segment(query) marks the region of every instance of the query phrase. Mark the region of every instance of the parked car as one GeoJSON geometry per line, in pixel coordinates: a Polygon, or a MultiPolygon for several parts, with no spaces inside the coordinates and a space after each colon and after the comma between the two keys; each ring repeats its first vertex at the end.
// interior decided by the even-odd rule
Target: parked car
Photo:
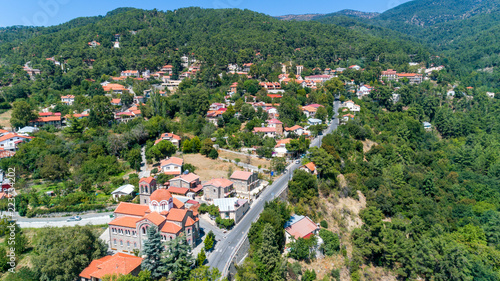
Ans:
{"type": "Polygon", "coordinates": [[[295,160],[297,161],[294,163],[299,164],[302,162],[300,160],[295,160]]]}
{"type": "Polygon", "coordinates": [[[69,218],[68,217],[67,222],[77,221],[81,221],[82,218],[79,216],[74,216],[69,218]]]}

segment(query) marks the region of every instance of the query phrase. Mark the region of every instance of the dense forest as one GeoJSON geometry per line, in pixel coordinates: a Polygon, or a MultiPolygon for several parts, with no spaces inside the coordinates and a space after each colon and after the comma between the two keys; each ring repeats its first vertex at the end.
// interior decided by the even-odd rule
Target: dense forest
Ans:
{"type": "MultiPolygon", "coordinates": [[[[262,108],[255,110],[247,101],[260,101],[274,106],[285,126],[309,126],[301,106],[315,103],[325,106],[317,110],[316,117],[325,122],[335,115],[332,105],[337,95],[342,102],[351,99],[362,108],[355,118],[323,138],[321,148],[312,148],[302,161],[316,163],[318,176],[296,170],[288,187],[288,202],[271,201],[249,231],[250,250],[248,257],[237,269],[236,280],[316,280],[316,271],[305,268],[317,259],[312,249],[317,238],[299,239],[286,248],[284,224],[292,214],[307,215],[320,225],[321,249],[327,258],[338,257],[341,261],[322,280],[339,280],[341,273],[353,280],[371,279],[366,267],[382,267],[398,279],[453,280],[498,280],[500,276],[500,114],[500,96],[488,97],[486,91],[499,92],[500,71],[496,69],[498,57],[498,11],[495,1],[420,1],[410,2],[380,15],[346,11],[332,15],[315,15],[312,21],[285,21],[247,10],[186,8],[173,11],[144,10],[121,8],[99,17],[79,18],[54,27],[12,27],[0,29],[0,111],[12,110],[11,125],[16,128],[25,126],[45,108],[63,115],[88,111],[88,118],[70,118],[65,128],[43,127],[30,142],[21,144],[14,157],[0,160],[0,168],[15,167],[18,174],[16,208],[23,216],[35,216],[55,212],[103,209],[111,205],[110,192],[125,183],[138,186],[142,147],[149,164],[177,153],[198,153],[213,159],[218,157],[214,144],[226,149],[254,148],[258,157],[270,159],[277,141],[251,132],[270,117],[262,108]],[[174,78],[187,69],[181,62],[182,55],[200,64],[200,71],[191,78],[183,80],[175,92],[166,91],[164,96],[153,90],[147,101],[136,106],[141,115],[125,124],[117,122],[112,113],[133,105],[133,94],[113,94],[123,105],[114,107],[100,84],[128,69],[157,71],[165,64],[172,64],[174,78]],[[282,71],[282,63],[289,63],[287,71],[294,74],[296,65],[304,65],[303,75],[323,73],[318,69],[359,66],[360,70],[348,69],[313,90],[293,81],[282,84],[283,96],[278,100],[269,96],[258,82],[277,81],[282,71]],[[380,71],[392,68],[405,73],[443,64],[446,69],[428,75],[428,79],[417,86],[405,80],[389,83],[379,80],[380,71]],[[346,209],[338,212],[325,204],[348,198],[356,200],[366,198],[366,204],[359,213],[359,226],[349,229],[344,221],[355,214],[346,209]],[[223,102],[233,82],[237,88],[216,126],[205,119],[210,103],[223,102]],[[247,76],[227,73],[228,63],[253,63],[247,76]],[[165,131],[181,135],[181,146],[177,148],[165,141],[153,144],[165,131]],[[374,88],[369,96],[359,100],[355,94],[357,88],[364,84],[374,88]],[[26,63],[42,72],[31,78],[22,68],[26,63]],[[61,95],[75,95],[73,105],[62,104],[61,95]],[[431,122],[432,129],[425,131],[421,122],[431,122]],[[49,56],[63,63],[63,67],[54,65],[49,56]],[[452,98],[446,95],[452,87],[456,93],[452,98]],[[94,49],[88,46],[91,41],[100,42],[94,49]],[[121,48],[113,48],[114,40],[119,40],[121,48]]],[[[102,256],[100,245],[88,230],[86,258],[66,272],[60,267],[50,276],[52,262],[42,248],[55,249],[46,231],[40,235],[43,239],[31,241],[37,269],[23,274],[42,275],[47,280],[72,280],[91,258],[102,256]]],[[[139,94],[161,81],[140,81],[129,78],[118,82],[139,94]]],[[[299,154],[306,153],[310,139],[292,135],[287,149],[299,154]]],[[[286,159],[277,157],[271,162],[273,171],[284,172],[286,159]]],[[[312,136],[318,135],[326,126],[310,126],[312,136]]],[[[169,179],[159,172],[160,181],[165,182],[169,179]]],[[[72,231],[64,229],[56,238],[72,231]]],[[[189,280],[187,275],[177,280],[189,280]]]]}

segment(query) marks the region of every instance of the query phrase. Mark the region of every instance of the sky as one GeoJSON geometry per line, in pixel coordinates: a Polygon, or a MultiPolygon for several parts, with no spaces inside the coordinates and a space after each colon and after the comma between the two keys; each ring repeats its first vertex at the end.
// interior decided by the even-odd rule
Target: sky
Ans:
{"type": "Polygon", "coordinates": [[[104,15],[109,11],[122,7],[132,7],[144,9],[173,10],[184,7],[195,6],[206,8],[232,8],[247,9],[267,14],[273,16],[292,14],[323,13],[329,13],[346,9],[350,9],[367,12],[382,12],[410,0],[352,0],[348,1],[340,0],[312,0],[308,1],[300,0],[279,0],[275,1],[265,0],[157,0],[64,0],[23,0],[19,1],[1,0],[2,6],[0,10],[0,27],[16,25],[41,26],[57,25],[78,17],[104,15]]]}

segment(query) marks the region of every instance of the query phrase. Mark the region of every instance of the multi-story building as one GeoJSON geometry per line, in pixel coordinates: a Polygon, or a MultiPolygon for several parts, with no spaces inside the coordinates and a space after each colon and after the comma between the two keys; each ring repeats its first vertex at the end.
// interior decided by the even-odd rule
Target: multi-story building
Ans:
{"type": "Polygon", "coordinates": [[[235,171],[231,176],[230,179],[232,182],[237,194],[242,197],[250,198],[250,192],[257,187],[258,187],[259,183],[258,174],[254,172],[239,171],[235,171]]]}
{"type": "Polygon", "coordinates": [[[148,199],[149,204],[136,204],[121,202],[114,212],[116,218],[109,223],[110,248],[114,251],[126,253],[132,253],[135,251],[142,251],[144,242],[147,238],[148,228],[155,227],[160,234],[163,241],[170,241],[180,236],[185,236],[189,245],[194,246],[199,236],[199,220],[197,211],[190,209],[186,209],[184,203],[173,197],[168,190],[161,188],[152,192],[148,199]]]}
{"type": "Polygon", "coordinates": [[[234,191],[233,186],[233,182],[227,179],[223,178],[216,178],[218,179],[213,179],[204,183],[203,186],[204,199],[208,201],[211,201],[215,199],[221,198],[225,198],[232,194],[234,191]]]}

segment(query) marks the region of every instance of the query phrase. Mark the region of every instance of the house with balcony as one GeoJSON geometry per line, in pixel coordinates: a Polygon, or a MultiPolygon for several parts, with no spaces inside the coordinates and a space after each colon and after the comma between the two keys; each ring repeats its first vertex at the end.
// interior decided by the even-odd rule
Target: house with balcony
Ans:
{"type": "Polygon", "coordinates": [[[213,201],[214,199],[225,198],[235,193],[233,186],[233,182],[231,180],[223,178],[215,178],[217,179],[212,179],[204,183],[203,184],[203,195],[205,200],[209,201],[213,201]]]}
{"type": "Polygon", "coordinates": [[[244,199],[232,198],[219,198],[213,200],[213,204],[219,208],[220,215],[222,219],[234,219],[235,224],[239,223],[244,216],[248,211],[250,207],[248,201],[244,199]]]}
{"type": "Polygon", "coordinates": [[[244,198],[249,198],[250,200],[251,195],[251,191],[259,186],[260,182],[258,178],[258,174],[254,172],[240,171],[236,171],[231,175],[230,179],[233,183],[234,188],[238,196],[244,198]]]}
{"type": "Polygon", "coordinates": [[[183,159],[176,157],[171,157],[161,161],[160,164],[161,171],[165,174],[169,175],[173,175],[177,176],[181,174],[182,170],[183,163],[183,159]]]}

